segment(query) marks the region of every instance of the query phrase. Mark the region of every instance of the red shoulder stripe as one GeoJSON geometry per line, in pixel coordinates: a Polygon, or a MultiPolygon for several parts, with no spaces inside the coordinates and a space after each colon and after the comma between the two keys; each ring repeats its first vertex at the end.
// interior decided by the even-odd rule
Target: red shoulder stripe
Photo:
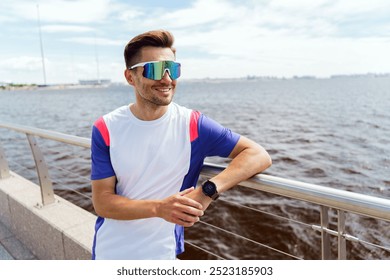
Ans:
{"type": "Polygon", "coordinates": [[[193,111],[191,112],[190,123],[190,140],[191,142],[195,141],[198,137],[198,121],[200,116],[200,112],[198,111],[193,111]]]}
{"type": "Polygon", "coordinates": [[[104,141],[107,146],[110,146],[110,139],[109,132],[107,128],[106,124],[103,118],[104,117],[100,117],[94,124],[97,129],[98,129],[102,136],[104,141]]]}

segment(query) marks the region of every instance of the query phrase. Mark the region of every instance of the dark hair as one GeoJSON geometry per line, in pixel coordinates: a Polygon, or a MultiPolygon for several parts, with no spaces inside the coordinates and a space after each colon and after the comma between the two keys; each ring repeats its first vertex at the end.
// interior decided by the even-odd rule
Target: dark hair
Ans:
{"type": "Polygon", "coordinates": [[[136,36],[130,41],[129,41],[124,50],[124,55],[126,66],[126,68],[130,67],[138,62],[137,59],[140,53],[140,50],[144,47],[150,46],[157,47],[166,48],[170,48],[175,55],[176,50],[173,46],[174,41],[174,37],[169,31],[163,30],[155,30],[153,31],[149,31],[136,36]]]}

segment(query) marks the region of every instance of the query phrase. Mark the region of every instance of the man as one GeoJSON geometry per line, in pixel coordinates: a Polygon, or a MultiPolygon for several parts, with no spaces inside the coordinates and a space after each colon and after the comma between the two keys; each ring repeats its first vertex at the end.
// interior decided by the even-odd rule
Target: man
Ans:
{"type": "Polygon", "coordinates": [[[93,259],[175,259],[177,255],[184,251],[184,227],[189,227],[196,223],[213,200],[240,182],[268,168],[271,164],[271,160],[267,152],[258,144],[225,128],[200,113],[180,106],[172,102],[180,72],[181,65],[175,61],[175,50],[173,46],[173,36],[167,31],[159,30],[144,33],[133,38],[127,45],[124,53],[126,64],[125,76],[128,83],[134,87],[135,103],[119,108],[97,120],[93,126],[91,152],[92,156],[92,194],[94,207],[98,216],[93,247],[93,259]],[[233,158],[231,162],[225,170],[199,187],[195,188],[205,156],[217,156],[233,158]]]}

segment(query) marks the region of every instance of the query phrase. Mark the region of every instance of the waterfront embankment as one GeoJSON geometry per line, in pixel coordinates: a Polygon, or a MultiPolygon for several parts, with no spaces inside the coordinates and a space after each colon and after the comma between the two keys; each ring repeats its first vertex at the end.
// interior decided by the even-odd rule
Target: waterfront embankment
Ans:
{"type": "MultiPolygon", "coordinates": [[[[93,239],[95,216],[79,207],[60,197],[55,196],[55,202],[48,205],[42,206],[41,201],[41,194],[39,186],[12,172],[9,177],[0,179],[0,222],[2,225],[3,233],[10,238],[14,238],[14,242],[19,242],[21,247],[24,247],[25,252],[30,252],[30,259],[55,260],[62,260],[91,259],[91,251],[93,239]]],[[[15,258],[7,249],[3,257],[10,259],[15,258]]],[[[1,248],[6,249],[8,244],[3,244],[1,248]]],[[[2,241],[7,241],[5,236],[2,241]]]]}

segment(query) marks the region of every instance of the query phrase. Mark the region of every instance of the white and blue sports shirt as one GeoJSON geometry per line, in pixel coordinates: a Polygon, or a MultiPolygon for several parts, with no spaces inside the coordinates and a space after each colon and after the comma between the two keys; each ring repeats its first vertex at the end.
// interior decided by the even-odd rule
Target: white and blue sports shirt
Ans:
{"type": "MultiPolygon", "coordinates": [[[[171,102],[166,113],[159,119],[152,121],[143,121],[136,118],[131,112],[128,106],[123,106],[99,118],[94,124],[92,131],[91,156],[92,160],[91,173],[91,180],[97,180],[116,176],[117,182],[115,192],[119,195],[138,200],[147,199],[163,199],[188,188],[196,185],[205,158],[211,156],[228,157],[238,141],[240,136],[200,113],[175,104],[171,102]]],[[[95,235],[93,245],[93,259],[175,259],[177,255],[184,251],[184,231],[183,227],[168,222],[160,218],[154,218],[124,221],[98,217],[95,227],[95,235]]]]}

